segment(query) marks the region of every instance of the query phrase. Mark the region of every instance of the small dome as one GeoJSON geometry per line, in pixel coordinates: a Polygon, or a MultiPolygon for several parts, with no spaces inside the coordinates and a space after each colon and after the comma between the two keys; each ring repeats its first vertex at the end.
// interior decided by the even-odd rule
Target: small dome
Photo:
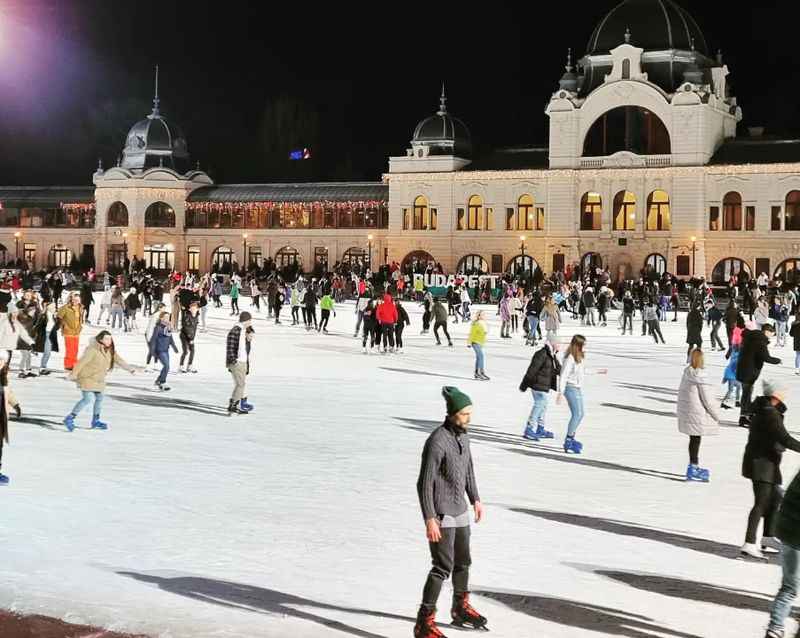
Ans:
{"type": "Polygon", "coordinates": [[[471,156],[472,148],[470,132],[464,123],[447,112],[445,102],[444,88],[440,100],[440,110],[435,114],[425,119],[418,124],[414,131],[412,142],[412,147],[423,146],[429,146],[431,155],[451,155],[467,158],[471,156]]]}

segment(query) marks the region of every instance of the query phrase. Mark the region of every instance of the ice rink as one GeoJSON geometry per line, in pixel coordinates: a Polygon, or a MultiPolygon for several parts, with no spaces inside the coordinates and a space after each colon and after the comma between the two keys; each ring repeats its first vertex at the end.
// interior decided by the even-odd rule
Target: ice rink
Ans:
{"type": "MultiPolygon", "coordinates": [[[[687,438],[677,432],[675,398],[686,355],[684,317],[662,325],[668,345],[654,345],[650,337],[619,335],[616,311],[609,326],[584,328],[567,318],[560,335],[586,334],[589,368],[609,368],[608,376],[587,376],[586,418],[577,436],[585,445],[583,456],[565,455],[561,449],[569,408],[551,402],[547,426],[556,432],[555,441],[534,443],[521,439],[532,398],[517,389],[532,354],[519,337],[501,340],[495,309],[489,310],[490,339],[486,349],[488,382],[473,381],[473,354],[466,346],[467,325],[449,325],[456,347],[436,347],[433,335],[420,335],[421,311],[407,302],[411,320],[404,355],[364,355],[354,335],[353,304],[340,305],[327,336],[292,327],[287,309],[281,327],[257,314],[248,395],[256,410],[250,415],[226,416],[232,381],[225,368],[225,335],[232,322],[227,310],[210,310],[208,331],[198,336],[198,375],[170,374],[171,392],[152,392],[153,374],[130,375],[120,369],[111,375],[103,415],[109,431],[91,431],[86,410],[72,434],[60,422],[79,396],[75,386],[62,376],[11,381],[26,414],[11,424],[11,444],[5,448],[3,470],[13,481],[2,492],[0,607],[120,630],[174,638],[282,637],[409,637],[430,560],[415,488],[423,442],[444,416],[441,385],[457,385],[474,399],[475,410],[471,432],[478,485],[486,508],[486,520],[473,527],[472,601],[498,638],[599,636],[744,638],[763,635],[769,602],[779,586],[780,566],[737,561],[752,497],[750,483],[739,475],[747,432],[737,426],[734,411],[726,412],[719,437],[703,439],[700,464],[711,469],[711,484],[685,484],[687,438]]],[[[144,365],[143,320],[139,334],[115,334],[118,351],[131,363],[144,365]]],[[[791,347],[773,349],[785,362],[766,371],[797,388],[791,347]]],[[[708,353],[708,376],[716,385],[726,364],[722,353],[708,353]]],[[[800,431],[800,407],[790,392],[787,429],[800,431]]],[[[800,457],[787,451],[783,465],[787,484],[800,465],[800,457]]],[[[440,621],[449,621],[449,588],[440,599],[440,621]]],[[[80,351],[99,330],[93,325],[83,332],[80,351]]],[[[61,368],[61,355],[54,355],[50,367],[61,368]]],[[[463,631],[440,625],[449,637],[463,631]]]]}

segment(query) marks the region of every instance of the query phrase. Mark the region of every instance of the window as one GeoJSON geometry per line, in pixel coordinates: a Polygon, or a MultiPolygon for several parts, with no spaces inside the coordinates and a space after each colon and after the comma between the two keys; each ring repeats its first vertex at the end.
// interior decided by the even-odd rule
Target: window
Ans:
{"type": "Polygon", "coordinates": [[[590,192],[583,195],[581,202],[581,216],[580,229],[597,231],[601,230],[602,206],[602,200],[599,194],[590,192]]]}
{"type": "Polygon", "coordinates": [[[430,222],[429,229],[434,231],[437,230],[438,220],[438,212],[437,208],[430,208],[430,222]]]}
{"type": "Polygon", "coordinates": [[[779,264],[774,274],[774,278],[793,285],[800,284],[800,258],[791,258],[779,264]]]}
{"type": "Polygon", "coordinates": [[[667,155],[671,153],[670,137],[666,127],[656,115],[646,109],[635,106],[621,106],[608,111],[593,123],[584,141],[583,156],[592,157],[611,155],[620,151],[627,151],[641,155],[667,155]]]}
{"type": "Polygon", "coordinates": [[[671,229],[671,222],[669,196],[664,190],[655,190],[648,198],[647,231],[667,231],[671,229]]]}
{"type": "Polygon", "coordinates": [[[457,208],[457,230],[465,230],[466,228],[465,210],[462,208],[457,208]]]}
{"type": "Polygon", "coordinates": [[[127,227],[129,224],[129,216],[127,207],[121,202],[114,202],[109,208],[107,218],[107,226],[112,227],[127,227]]]}
{"type": "Polygon", "coordinates": [[[800,231],[800,191],[792,191],[786,196],[785,217],[785,225],[784,230],[791,231],[800,231]]]}
{"type": "Polygon", "coordinates": [[[414,205],[413,228],[415,230],[427,230],[429,223],[428,202],[425,197],[420,196],[415,199],[414,205]]]}
{"type": "Polygon", "coordinates": [[[562,253],[555,253],[552,257],[553,268],[553,272],[565,272],[565,255],[562,253]]]}
{"type": "Polygon", "coordinates": [[[491,273],[501,273],[503,270],[503,255],[493,254],[491,258],[491,273]]]}
{"type": "Polygon", "coordinates": [[[585,275],[596,272],[598,268],[602,269],[603,265],[603,261],[601,256],[597,253],[591,252],[586,254],[582,257],[581,262],[582,274],[585,275]]]}
{"type": "Polygon", "coordinates": [[[401,270],[404,272],[408,272],[410,268],[413,273],[424,273],[428,266],[435,263],[434,257],[426,251],[418,250],[407,254],[401,263],[401,270]]]}
{"type": "Polygon", "coordinates": [[[488,263],[479,255],[472,254],[464,257],[459,261],[456,270],[459,274],[466,275],[483,275],[488,273],[488,263]]]}
{"type": "Polygon", "coordinates": [[[717,263],[712,272],[712,283],[716,285],[723,285],[727,284],[733,275],[739,275],[743,272],[752,275],[750,267],[746,262],[738,258],[731,257],[724,259],[717,263]]]}
{"type": "Polygon", "coordinates": [[[493,208],[487,208],[485,216],[485,230],[490,231],[494,230],[494,219],[493,208]]]}
{"type": "Polygon", "coordinates": [[[125,244],[111,244],[108,248],[108,269],[123,269],[126,255],[125,244]]]}
{"type": "Polygon", "coordinates": [[[59,244],[52,247],[49,254],[48,263],[49,266],[55,268],[68,268],[70,264],[72,257],[71,251],[62,245],[59,244]]]}
{"type": "Polygon", "coordinates": [[[483,214],[483,201],[481,197],[476,195],[470,197],[468,204],[467,230],[482,230],[484,223],[483,214]]]}
{"type": "Polygon", "coordinates": [[[516,214],[514,208],[508,207],[506,210],[506,230],[516,230],[516,214]]]}
{"type": "Polygon", "coordinates": [[[197,246],[189,246],[187,249],[187,269],[190,271],[196,272],[200,270],[200,248],[197,246]]]}
{"type": "Polygon", "coordinates": [[[248,246],[248,267],[254,267],[261,268],[263,264],[263,260],[262,251],[260,247],[256,246],[248,246]]]}
{"type": "Polygon", "coordinates": [[[782,210],[780,206],[773,206],[771,209],[771,231],[780,231],[782,228],[782,210]]]}
{"type": "Polygon", "coordinates": [[[726,194],[723,200],[723,230],[730,231],[741,231],[742,227],[742,202],[741,195],[736,192],[731,192],[726,194]]]}
{"type": "Polygon", "coordinates": [[[662,276],[667,270],[667,263],[666,259],[662,254],[655,253],[648,256],[645,261],[645,269],[649,275],[649,273],[655,273],[662,276]]]}
{"type": "Polygon", "coordinates": [[[328,247],[315,247],[314,252],[314,264],[322,266],[325,269],[327,269],[328,259],[328,247]]]}
{"type": "Polygon", "coordinates": [[[709,231],[718,231],[720,228],[720,210],[718,206],[710,206],[709,225],[709,231]]]}
{"type": "Polygon", "coordinates": [[[409,209],[405,208],[402,211],[402,226],[403,230],[409,230],[411,226],[410,225],[410,216],[409,209]]]}
{"type": "MultiPolygon", "coordinates": [[[[145,217],[145,227],[175,227],[175,214],[173,209],[167,204],[163,202],[155,202],[146,208],[145,217]]],[[[230,227],[230,221],[227,226],[230,227]]]]}
{"type": "Polygon", "coordinates": [[[763,273],[770,277],[771,273],[770,264],[771,263],[769,258],[756,258],[755,263],[755,276],[758,277],[763,273]]]}
{"type": "Polygon", "coordinates": [[[212,272],[222,272],[229,271],[235,258],[234,252],[230,247],[224,246],[220,246],[212,252],[212,272]]]}
{"type": "Polygon", "coordinates": [[[745,225],[745,231],[755,231],[755,220],[756,210],[754,206],[746,206],[745,225]]]}
{"type": "Polygon", "coordinates": [[[522,195],[518,201],[518,218],[517,229],[531,231],[536,229],[536,220],[534,210],[534,201],[531,195],[522,195]]]}
{"type": "Polygon", "coordinates": [[[631,231],[635,230],[636,224],[636,202],[635,195],[629,191],[621,191],[615,196],[614,203],[614,230],[621,231],[631,231]]]}
{"type": "Polygon", "coordinates": [[[23,257],[25,261],[28,265],[30,269],[34,269],[36,262],[36,243],[24,243],[24,253],[23,257]]]}
{"type": "Polygon", "coordinates": [[[622,66],[622,79],[630,79],[630,72],[631,64],[630,59],[624,59],[622,66]]]}
{"type": "Polygon", "coordinates": [[[285,247],[276,252],[276,264],[280,269],[288,266],[301,265],[301,260],[298,251],[290,247],[285,247]]]}
{"type": "Polygon", "coordinates": [[[545,231],[545,211],[544,207],[536,207],[536,215],[537,223],[536,230],[545,231]]]}
{"type": "Polygon", "coordinates": [[[687,277],[691,275],[690,268],[690,257],[687,255],[679,255],[676,259],[676,271],[677,276],[683,277],[687,277]]]}
{"type": "Polygon", "coordinates": [[[363,248],[353,247],[345,251],[342,257],[342,263],[352,266],[358,264],[364,265],[367,260],[367,252],[363,248]]]}
{"type": "Polygon", "coordinates": [[[507,272],[513,276],[526,274],[531,276],[538,267],[538,264],[531,256],[526,254],[527,255],[519,255],[513,258],[509,263],[507,267],[507,272]]]}
{"type": "Polygon", "coordinates": [[[143,257],[146,268],[158,271],[170,271],[174,269],[174,247],[170,244],[165,245],[146,245],[144,248],[143,257]]]}

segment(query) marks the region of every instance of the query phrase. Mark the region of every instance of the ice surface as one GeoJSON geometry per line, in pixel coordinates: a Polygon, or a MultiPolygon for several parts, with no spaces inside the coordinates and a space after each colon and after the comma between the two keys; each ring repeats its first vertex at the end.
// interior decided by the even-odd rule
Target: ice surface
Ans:
{"type": "MultiPolygon", "coordinates": [[[[487,519],[473,528],[473,601],[498,637],[646,636],[731,638],[761,635],[780,576],[779,565],[735,561],[752,498],[749,482],[739,476],[745,433],[729,410],[719,436],[702,441],[701,464],[711,469],[711,484],[685,484],[687,438],[677,432],[674,400],[685,357],[683,321],[663,324],[666,346],[655,346],[648,337],[619,335],[615,312],[608,328],[583,328],[568,318],[561,336],[580,331],[588,337],[588,366],[609,368],[609,376],[587,376],[585,421],[577,437],[586,444],[582,457],[566,456],[559,448],[569,415],[566,405],[551,405],[547,419],[556,441],[531,443],[520,438],[532,399],[517,389],[532,352],[519,337],[500,340],[497,316],[491,308],[486,383],[472,380],[473,355],[465,346],[466,325],[449,325],[457,347],[436,346],[432,335],[420,336],[421,313],[409,302],[412,326],[406,330],[406,354],[364,356],[353,334],[353,304],[340,306],[327,337],[291,326],[288,310],[280,327],[258,315],[248,396],[256,412],[232,418],[224,414],[232,383],[224,365],[228,310],[210,310],[208,332],[198,335],[198,375],[170,375],[171,393],[152,393],[153,374],[112,373],[103,414],[110,430],[90,431],[88,410],[70,435],[59,422],[78,398],[75,386],[59,376],[11,382],[26,412],[22,421],[13,421],[3,466],[13,483],[2,489],[0,606],[161,637],[410,636],[429,559],[415,488],[422,444],[443,416],[442,384],[456,384],[474,398],[473,455],[487,519]]],[[[132,363],[144,364],[145,349],[142,334],[116,334],[117,350],[132,363]]],[[[780,353],[786,364],[767,370],[796,386],[789,346],[780,353]]],[[[708,353],[710,379],[721,379],[725,361],[722,353],[708,353]]],[[[787,481],[798,470],[798,456],[788,451],[783,465],[787,481]]],[[[788,426],[797,431],[798,408],[789,398],[788,426]]],[[[447,621],[448,589],[440,601],[440,619],[447,621]]],[[[98,329],[84,331],[81,350],[98,329]]]]}

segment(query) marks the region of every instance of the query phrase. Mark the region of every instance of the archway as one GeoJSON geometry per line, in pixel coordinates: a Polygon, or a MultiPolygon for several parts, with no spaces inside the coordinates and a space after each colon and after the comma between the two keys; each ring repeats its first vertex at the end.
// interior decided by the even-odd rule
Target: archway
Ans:
{"type": "Polygon", "coordinates": [[[424,273],[430,263],[435,263],[434,257],[428,252],[421,250],[417,250],[407,254],[401,263],[401,270],[404,272],[410,267],[414,273],[424,273]]]}
{"type": "Polygon", "coordinates": [[[276,254],[276,264],[278,268],[283,268],[289,266],[300,266],[302,262],[299,252],[295,249],[289,246],[287,246],[280,249],[276,254]]]}
{"type": "Polygon", "coordinates": [[[719,261],[714,268],[712,272],[712,283],[716,285],[723,285],[727,284],[731,277],[735,275],[739,276],[742,272],[746,272],[748,275],[752,275],[751,267],[746,262],[741,259],[733,257],[729,257],[719,261]]]}
{"type": "Polygon", "coordinates": [[[145,245],[143,254],[143,258],[145,262],[145,267],[159,272],[171,272],[174,268],[174,246],[171,244],[161,245],[163,244],[156,244],[154,245],[145,245]]]}
{"type": "Polygon", "coordinates": [[[164,202],[155,202],[146,208],[145,217],[145,227],[175,227],[176,223],[175,218],[175,213],[173,208],[164,202]]]}
{"type": "Polygon", "coordinates": [[[344,252],[342,258],[342,262],[351,266],[358,264],[365,264],[367,261],[367,252],[365,249],[358,247],[351,247],[344,252]]]}
{"type": "Polygon", "coordinates": [[[625,151],[640,155],[669,155],[671,151],[670,135],[666,127],[659,117],[650,110],[637,106],[621,106],[608,111],[595,120],[584,139],[583,157],[599,157],[612,155],[618,152],[625,151]]]}
{"type": "Polygon", "coordinates": [[[584,254],[581,260],[581,272],[583,276],[591,275],[595,273],[596,269],[603,269],[603,259],[598,253],[592,252],[584,254]]]}
{"type": "Polygon", "coordinates": [[[645,261],[644,267],[647,274],[654,273],[660,276],[666,272],[667,268],[667,261],[665,257],[658,253],[653,253],[648,256],[645,261]]]}
{"type": "Polygon", "coordinates": [[[507,266],[506,271],[513,276],[515,276],[527,273],[532,275],[538,267],[538,263],[531,256],[526,254],[527,255],[519,255],[510,260],[507,266]]]}
{"type": "Polygon", "coordinates": [[[129,215],[128,210],[124,203],[118,201],[115,202],[109,207],[107,217],[107,227],[127,227],[129,224],[129,215]]]}
{"type": "Polygon", "coordinates": [[[230,273],[235,256],[233,249],[227,246],[220,246],[213,251],[211,261],[211,267],[213,272],[230,273]]]}
{"type": "Polygon", "coordinates": [[[778,265],[774,272],[774,278],[786,283],[793,285],[800,284],[800,258],[790,258],[778,265]]]}
{"type": "Polygon", "coordinates": [[[489,266],[486,260],[479,255],[475,254],[463,256],[458,263],[456,270],[459,274],[466,275],[481,275],[489,273],[489,266]]]}

